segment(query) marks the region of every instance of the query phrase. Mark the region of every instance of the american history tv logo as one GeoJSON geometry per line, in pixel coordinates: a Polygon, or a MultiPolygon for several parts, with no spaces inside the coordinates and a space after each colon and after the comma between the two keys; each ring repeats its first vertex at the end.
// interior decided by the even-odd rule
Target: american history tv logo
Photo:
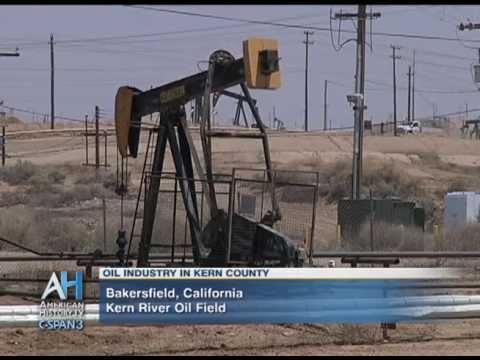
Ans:
{"type": "Polygon", "coordinates": [[[79,271],[75,272],[75,276],[73,280],[69,278],[67,271],[61,271],[59,279],[56,273],[52,274],[42,294],[41,299],[38,327],[43,330],[83,330],[85,323],[84,317],[85,313],[85,306],[83,302],[83,273],[79,271]],[[69,292],[70,289],[74,290],[69,292]]]}

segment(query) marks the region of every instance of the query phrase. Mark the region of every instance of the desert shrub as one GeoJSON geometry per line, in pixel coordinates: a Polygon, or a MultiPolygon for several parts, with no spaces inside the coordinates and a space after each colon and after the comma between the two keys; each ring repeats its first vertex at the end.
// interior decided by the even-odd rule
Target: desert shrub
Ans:
{"type": "Polygon", "coordinates": [[[49,167],[42,167],[35,165],[29,161],[24,161],[20,160],[13,166],[7,167],[0,172],[0,180],[1,180],[11,185],[29,185],[35,187],[40,190],[54,184],[64,184],[65,176],[62,172],[57,169],[49,167]]]}
{"type": "Polygon", "coordinates": [[[45,224],[43,230],[45,235],[40,238],[38,242],[39,248],[44,249],[52,248],[56,251],[67,251],[76,252],[92,250],[90,246],[91,244],[91,237],[86,234],[85,227],[74,218],[56,217],[51,217],[45,224]]]}
{"type": "Polygon", "coordinates": [[[61,192],[61,195],[59,199],[59,204],[64,206],[75,205],[73,204],[91,200],[96,198],[99,199],[105,197],[106,193],[104,188],[98,184],[93,184],[91,185],[76,185],[72,188],[61,192]]]}
{"type": "Polygon", "coordinates": [[[367,163],[362,179],[362,185],[371,190],[375,198],[382,198],[399,197],[405,200],[418,197],[424,194],[420,183],[403,171],[396,167],[394,163],[381,164],[371,163],[367,163]]]}
{"type": "MultiPolygon", "coordinates": [[[[116,174],[110,172],[105,176],[104,176],[102,180],[102,184],[105,188],[110,190],[113,191],[115,190],[117,185],[117,181],[116,174]]],[[[127,187],[130,183],[130,174],[132,173],[128,173],[127,178],[127,187]]]]}
{"type": "Polygon", "coordinates": [[[432,152],[421,152],[417,154],[423,164],[427,165],[434,168],[446,171],[460,171],[465,170],[465,167],[454,163],[450,163],[442,160],[438,153],[432,152]]]}
{"type": "Polygon", "coordinates": [[[38,169],[34,164],[29,161],[18,160],[15,165],[2,169],[2,172],[0,172],[0,180],[1,180],[11,185],[18,185],[23,184],[31,178],[38,170],[38,169]]]}
{"type": "MultiPolygon", "coordinates": [[[[62,251],[87,252],[91,252],[98,248],[103,248],[103,226],[101,220],[96,219],[93,231],[86,226],[85,222],[74,217],[53,215],[44,211],[30,209],[22,207],[16,207],[8,209],[0,209],[0,236],[7,239],[35,250],[42,252],[58,252],[62,251]]],[[[117,219],[107,222],[107,231],[109,245],[110,250],[115,249],[115,240],[118,223],[117,219]]],[[[19,251],[10,245],[7,245],[0,242],[0,250],[19,251]]]]}
{"type": "MultiPolygon", "coordinates": [[[[373,222],[373,251],[423,251],[424,249],[425,242],[430,240],[430,235],[425,234],[422,230],[413,226],[405,226],[390,224],[382,222],[373,222]]],[[[345,247],[353,251],[371,251],[371,236],[370,223],[368,220],[361,228],[359,234],[352,240],[346,242],[345,247]]]]}
{"type": "Polygon", "coordinates": [[[98,173],[90,171],[91,172],[87,172],[83,173],[74,180],[74,184],[77,185],[86,185],[90,184],[99,183],[101,182],[100,177],[102,176],[103,172],[98,171],[98,173]]]}
{"type": "Polygon", "coordinates": [[[447,191],[447,192],[451,192],[466,191],[469,187],[466,179],[462,178],[459,177],[451,181],[448,186],[447,191]]]}
{"type": "Polygon", "coordinates": [[[0,193],[0,208],[3,207],[10,207],[21,204],[25,204],[27,201],[27,196],[26,194],[22,192],[12,191],[7,191],[9,192],[4,192],[0,193]]]}
{"type": "Polygon", "coordinates": [[[280,195],[280,201],[286,202],[299,203],[309,203],[311,204],[314,198],[314,188],[310,187],[296,186],[283,186],[280,195]]]}
{"type": "MultiPolygon", "coordinates": [[[[302,161],[297,161],[294,165],[290,165],[289,168],[300,168],[309,171],[319,172],[319,196],[327,199],[329,203],[333,202],[348,196],[351,178],[351,163],[345,160],[338,161],[332,164],[326,164],[318,158],[307,158],[302,161]]],[[[299,183],[315,184],[316,180],[314,174],[307,174],[299,172],[289,176],[289,177],[299,183]]],[[[305,197],[308,197],[310,201],[312,197],[311,190],[305,190],[305,197]]],[[[282,176],[287,176],[287,172],[282,176]]]]}
{"type": "Polygon", "coordinates": [[[480,224],[468,224],[464,226],[458,227],[453,230],[448,231],[444,236],[440,244],[441,250],[446,251],[480,251],[480,224]]]}
{"type": "MultiPolygon", "coordinates": [[[[20,208],[13,210],[0,209],[0,236],[9,240],[25,244],[25,239],[27,239],[33,235],[31,226],[34,221],[34,215],[32,211],[24,208],[20,208]]],[[[6,250],[4,249],[14,250],[11,246],[0,242],[0,250],[6,250]]]]}
{"type": "Polygon", "coordinates": [[[77,202],[81,202],[94,199],[95,198],[103,198],[106,193],[104,189],[101,185],[97,184],[93,184],[91,185],[76,185],[72,188],[68,190],[62,192],[61,201],[62,205],[71,205],[77,202]]]}
{"type": "MultiPolygon", "coordinates": [[[[398,168],[394,163],[376,163],[372,161],[366,161],[362,178],[362,185],[363,189],[371,189],[375,198],[382,198],[399,197],[406,200],[410,198],[417,197],[423,193],[420,184],[398,168]]],[[[352,169],[351,162],[347,160],[341,160],[323,167],[320,176],[320,181],[319,194],[323,197],[330,203],[335,202],[349,196],[351,191],[351,179],[352,169]]]]}
{"type": "Polygon", "coordinates": [[[307,172],[301,171],[280,171],[275,171],[275,183],[281,186],[286,183],[295,184],[314,184],[316,180],[315,174],[307,172]]]}
{"type": "MultiPolygon", "coordinates": [[[[117,185],[117,178],[116,173],[102,169],[100,169],[93,172],[85,173],[75,179],[74,183],[77,185],[82,185],[101,184],[105,188],[109,190],[114,191],[117,185]]],[[[127,186],[131,184],[131,173],[129,172],[127,176],[127,186]]]]}
{"type": "Polygon", "coordinates": [[[29,183],[30,187],[27,192],[31,194],[36,193],[49,192],[53,191],[55,186],[54,185],[50,180],[47,173],[37,173],[29,179],[29,183]]]}
{"type": "Polygon", "coordinates": [[[58,170],[54,169],[47,173],[48,180],[55,184],[63,184],[65,180],[66,177],[64,173],[58,170]]]}
{"type": "Polygon", "coordinates": [[[434,152],[419,152],[418,155],[420,159],[424,162],[431,164],[436,165],[440,164],[442,161],[438,153],[434,152]]]}
{"type": "MultiPolygon", "coordinates": [[[[362,182],[363,197],[371,190],[374,199],[399,198],[406,201],[415,201],[418,206],[425,209],[426,219],[426,227],[439,220],[440,213],[437,204],[443,198],[443,193],[431,194],[423,187],[422,183],[404,171],[400,166],[393,162],[387,163],[368,159],[364,163],[362,182]]],[[[319,196],[329,204],[337,202],[341,199],[348,198],[351,193],[352,163],[350,159],[346,158],[330,163],[325,163],[318,158],[313,157],[284,166],[290,169],[300,169],[319,172],[319,196]]],[[[303,191],[287,187],[282,190],[280,200],[288,202],[311,201],[313,196],[312,192],[307,189],[303,191]]],[[[285,180],[304,180],[308,175],[301,173],[284,173],[285,180]]],[[[441,162],[437,154],[433,153],[424,153],[423,156],[430,161],[437,161],[441,162]]],[[[313,183],[311,174],[308,183],[313,183]]]]}
{"type": "Polygon", "coordinates": [[[98,184],[85,185],[75,185],[71,188],[65,189],[60,186],[34,187],[30,188],[28,192],[27,203],[32,206],[51,208],[55,208],[67,206],[72,206],[79,203],[90,200],[103,198],[107,196],[107,191],[102,186],[98,184]]]}

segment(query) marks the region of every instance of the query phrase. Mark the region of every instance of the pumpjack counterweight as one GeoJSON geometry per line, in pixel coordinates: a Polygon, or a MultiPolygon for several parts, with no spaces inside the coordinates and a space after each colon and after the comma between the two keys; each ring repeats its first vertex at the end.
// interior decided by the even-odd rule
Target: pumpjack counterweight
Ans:
{"type": "MultiPolygon", "coordinates": [[[[156,141],[148,144],[148,149],[153,146],[151,163],[145,162],[139,194],[144,191],[143,219],[139,242],[137,267],[145,267],[150,265],[149,257],[151,252],[153,232],[157,209],[161,180],[164,175],[165,155],[168,143],[175,168],[175,184],[178,183],[187,217],[194,264],[204,266],[226,266],[239,263],[253,265],[271,262],[284,266],[302,264],[303,252],[288,237],[272,229],[275,222],[282,218],[274,189],[274,174],[271,162],[268,137],[258,110],[248,88],[274,89],[280,87],[280,77],[278,45],[275,40],[254,38],[244,41],[244,58],[236,59],[225,50],[216,50],[210,57],[208,70],[144,92],[133,87],[121,87],[117,93],[115,110],[118,150],[123,157],[138,157],[143,116],[159,113],[160,121],[151,129],[156,135],[156,141]],[[267,177],[271,190],[272,210],[259,222],[234,213],[232,194],[230,190],[229,208],[225,211],[218,206],[212,157],[212,138],[217,136],[238,137],[239,133],[213,130],[210,118],[210,103],[212,93],[216,102],[221,94],[246,101],[255,121],[258,133],[249,137],[262,139],[267,177]],[[200,160],[187,125],[185,105],[194,99],[196,120],[199,124],[204,165],[200,160]],[[199,179],[210,213],[209,221],[203,227],[199,211],[196,184],[199,179]],[[226,89],[239,85],[243,95],[237,94],[226,89]]],[[[131,245],[134,239],[136,220],[131,232],[127,263],[131,245]]],[[[147,149],[146,160],[150,154],[147,149]]]]}

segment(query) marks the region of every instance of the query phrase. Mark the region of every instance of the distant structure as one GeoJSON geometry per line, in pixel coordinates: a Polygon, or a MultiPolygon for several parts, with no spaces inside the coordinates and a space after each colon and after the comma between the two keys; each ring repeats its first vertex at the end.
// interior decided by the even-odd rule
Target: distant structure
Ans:
{"type": "Polygon", "coordinates": [[[479,223],[480,217],[480,193],[474,192],[452,192],[446,194],[444,200],[445,205],[444,216],[444,231],[447,233],[460,227],[470,224],[479,223]]]}

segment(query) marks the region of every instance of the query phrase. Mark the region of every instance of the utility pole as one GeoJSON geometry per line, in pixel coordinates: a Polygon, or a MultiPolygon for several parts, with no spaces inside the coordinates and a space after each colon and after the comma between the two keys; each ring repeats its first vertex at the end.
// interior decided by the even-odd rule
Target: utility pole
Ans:
{"type": "Polygon", "coordinates": [[[393,45],[391,45],[391,46],[393,53],[391,57],[393,60],[393,99],[394,127],[394,136],[397,136],[397,106],[396,99],[396,60],[401,58],[400,56],[396,56],[395,52],[401,48],[393,45]]]}
{"type": "Polygon", "coordinates": [[[408,108],[407,121],[409,125],[411,122],[411,66],[409,66],[408,75],[408,108]]]}
{"type": "Polygon", "coordinates": [[[411,118],[412,122],[415,121],[415,50],[413,50],[413,63],[412,82],[412,114],[411,118]]]}
{"type": "MultiPolygon", "coordinates": [[[[6,131],[5,112],[2,112],[2,130],[0,139],[1,155],[1,161],[2,167],[5,166],[6,158],[6,131]]],[[[0,53],[0,57],[19,57],[20,55],[18,52],[18,48],[13,52],[4,52],[0,53]]],[[[0,101],[0,105],[3,105],[3,101],[4,100],[0,101]]]]}
{"type": "Polygon", "coordinates": [[[51,129],[54,129],[55,119],[54,98],[54,41],[53,34],[51,34],[50,37],[50,53],[51,73],[51,115],[50,113],[51,119],[51,129]]]}
{"type": "Polygon", "coordinates": [[[357,38],[355,88],[354,117],[354,141],[352,173],[352,199],[356,200],[360,199],[360,188],[362,173],[363,145],[363,141],[364,121],[363,123],[364,111],[366,108],[364,100],[365,66],[366,29],[366,23],[367,17],[371,19],[380,16],[380,13],[372,13],[367,15],[366,9],[366,5],[358,5],[358,13],[345,13],[335,14],[335,18],[348,19],[357,18],[357,38]]]}
{"type": "MultiPolygon", "coordinates": [[[[458,28],[460,31],[469,30],[479,30],[480,28],[480,23],[478,23],[474,24],[470,22],[465,24],[461,23],[459,24],[458,28]]],[[[475,78],[474,80],[478,87],[479,78],[478,80],[478,78],[477,71],[475,71],[475,75],[474,73],[475,78]]],[[[478,51],[479,65],[480,63],[480,49],[479,47],[478,51]]]]}
{"type": "Polygon", "coordinates": [[[274,105],[273,108],[273,123],[271,125],[272,128],[276,128],[276,109],[274,105]]]}
{"type": "Polygon", "coordinates": [[[308,56],[309,58],[308,53],[309,45],[313,44],[313,41],[309,41],[309,35],[313,35],[313,32],[309,31],[304,31],[306,38],[303,42],[305,45],[305,111],[304,128],[305,132],[308,132],[308,56]]]}
{"type": "MultiPolygon", "coordinates": [[[[2,164],[4,167],[5,163],[5,126],[3,126],[2,129],[2,144],[1,142],[2,150],[2,164]]],[[[0,53],[0,57],[19,57],[20,55],[17,48],[14,52],[2,52],[0,53]]],[[[3,120],[2,125],[6,125],[4,121],[5,121],[5,113],[2,113],[3,120]]],[[[3,105],[3,101],[4,100],[0,101],[0,105],[3,105]]]]}
{"type": "Polygon", "coordinates": [[[95,164],[96,168],[99,168],[100,164],[99,142],[99,107],[95,105],[95,164]]]}
{"type": "Polygon", "coordinates": [[[327,129],[327,92],[328,80],[325,80],[324,85],[324,131],[328,130],[327,129]]]}
{"type": "Polygon", "coordinates": [[[4,167],[6,162],[6,129],[5,125],[2,124],[2,135],[0,139],[1,151],[1,161],[2,167],[4,167]]]}
{"type": "Polygon", "coordinates": [[[86,160],[85,164],[88,166],[89,157],[88,152],[88,139],[89,135],[88,130],[88,115],[85,115],[85,146],[86,144],[85,148],[86,152],[85,154],[86,156],[86,160]]]}

